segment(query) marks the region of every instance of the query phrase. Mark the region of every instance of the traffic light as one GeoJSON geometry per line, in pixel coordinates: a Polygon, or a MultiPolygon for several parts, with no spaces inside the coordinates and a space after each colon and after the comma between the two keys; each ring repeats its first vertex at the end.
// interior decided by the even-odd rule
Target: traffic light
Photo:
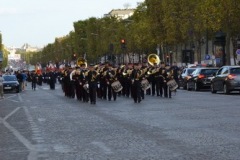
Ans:
{"type": "Polygon", "coordinates": [[[125,39],[121,39],[121,48],[124,49],[126,48],[126,43],[125,39]]]}

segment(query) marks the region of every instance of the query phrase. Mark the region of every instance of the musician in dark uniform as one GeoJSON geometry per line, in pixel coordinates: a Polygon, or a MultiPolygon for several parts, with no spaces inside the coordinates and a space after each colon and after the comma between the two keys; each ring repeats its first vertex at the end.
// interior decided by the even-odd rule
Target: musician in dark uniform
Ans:
{"type": "Polygon", "coordinates": [[[55,75],[53,71],[50,71],[49,74],[49,81],[50,89],[53,90],[55,89],[55,79],[56,79],[55,75]]]}
{"type": "Polygon", "coordinates": [[[88,79],[89,88],[89,92],[90,100],[91,104],[96,104],[97,90],[97,73],[94,69],[94,65],[91,64],[89,68],[88,75],[87,79],[88,79]]]}
{"type": "Polygon", "coordinates": [[[70,74],[72,72],[72,68],[70,67],[69,66],[67,71],[64,80],[65,78],[65,84],[64,85],[66,90],[65,95],[70,98],[72,93],[71,89],[72,89],[71,85],[70,74]]]}
{"type": "Polygon", "coordinates": [[[80,91],[83,102],[88,102],[89,100],[89,95],[88,90],[85,90],[83,86],[86,84],[87,84],[87,78],[86,73],[89,71],[86,69],[86,65],[84,64],[81,65],[80,80],[80,91]]]}
{"type": "MultiPolygon", "coordinates": [[[[126,66],[119,66],[116,71],[116,79],[120,81],[119,82],[121,83],[122,86],[124,84],[124,80],[123,75],[124,67],[126,66]]],[[[117,94],[118,96],[125,95],[125,93],[122,88],[122,91],[118,92],[117,94]]]]}
{"type": "Polygon", "coordinates": [[[174,62],[171,68],[170,68],[172,72],[172,73],[173,78],[177,83],[179,87],[179,74],[180,70],[179,67],[178,67],[176,62],[174,62]]]}
{"type": "Polygon", "coordinates": [[[134,66],[134,68],[131,75],[132,83],[132,98],[133,98],[135,103],[140,103],[141,101],[141,79],[142,81],[141,76],[142,76],[141,73],[142,75],[140,68],[141,66],[137,63],[135,63],[134,66]]]}
{"type": "Polygon", "coordinates": [[[106,80],[108,85],[108,99],[110,102],[113,96],[113,100],[116,101],[117,94],[113,89],[111,85],[117,78],[116,76],[116,72],[115,70],[116,68],[114,69],[111,67],[110,66],[106,76],[106,80]]]}
{"type": "Polygon", "coordinates": [[[152,91],[152,96],[155,96],[155,93],[159,91],[156,90],[158,90],[157,85],[157,81],[158,79],[156,71],[158,68],[157,63],[154,63],[154,67],[153,65],[152,70],[154,73],[151,74],[152,78],[151,77],[152,91]]]}
{"type": "MultiPolygon", "coordinates": [[[[165,67],[165,63],[163,62],[161,62],[161,64],[160,68],[158,72],[159,76],[158,82],[157,84],[159,89],[159,93],[160,95],[158,96],[162,97],[163,96],[163,92],[166,87],[166,83],[165,79],[167,76],[166,68],[165,67]]],[[[165,96],[165,91],[164,94],[165,96]]]]}
{"type": "Polygon", "coordinates": [[[71,80],[71,76],[70,76],[73,70],[72,66],[71,68],[70,66],[68,75],[69,79],[69,85],[68,83],[69,91],[69,98],[75,98],[75,82],[72,78],[71,80]]]}
{"type": "Polygon", "coordinates": [[[132,84],[132,78],[131,76],[133,68],[133,64],[129,63],[126,69],[123,74],[124,74],[123,79],[124,77],[123,84],[124,82],[123,87],[123,89],[126,97],[130,97],[131,96],[132,98],[132,88],[131,90],[132,84]]]}
{"type": "Polygon", "coordinates": [[[77,99],[77,100],[81,101],[82,99],[81,91],[80,86],[80,67],[77,66],[76,69],[75,73],[72,78],[75,80],[75,91],[77,99]]]}
{"type": "Polygon", "coordinates": [[[165,77],[165,79],[164,83],[165,81],[164,86],[164,97],[167,98],[171,98],[171,91],[167,84],[168,81],[172,79],[171,69],[169,65],[166,65],[166,73],[164,77],[165,77]]]}
{"type": "Polygon", "coordinates": [[[105,66],[103,67],[102,72],[99,79],[100,83],[101,93],[102,99],[105,99],[106,101],[107,97],[107,89],[108,85],[106,79],[106,73],[108,72],[109,68],[109,63],[107,62],[105,62],[105,66]]]}
{"type": "MultiPolygon", "coordinates": [[[[140,74],[142,74],[141,78],[143,79],[141,80],[146,79],[147,79],[147,66],[144,64],[142,64],[141,69],[140,69],[142,73],[140,74]],[[143,74],[143,72],[144,72],[144,73],[143,74]]],[[[141,96],[143,100],[145,97],[145,92],[144,94],[145,91],[143,89],[142,87],[141,92],[141,96]]]]}

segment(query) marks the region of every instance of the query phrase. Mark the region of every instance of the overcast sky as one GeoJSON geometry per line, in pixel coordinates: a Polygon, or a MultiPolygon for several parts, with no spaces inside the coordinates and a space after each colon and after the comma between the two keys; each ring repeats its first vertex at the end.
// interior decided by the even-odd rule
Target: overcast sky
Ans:
{"type": "Polygon", "coordinates": [[[37,46],[42,47],[49,43],[53,43],[56,37],[60,37],[68,34],[73,28],[73,23],[79,20],[83,20],[87,19],[91,17],[96,17],[101,18],[105,14],[109,12],[113,9],[123,9],[125,4],[130,4],[131,9],[137,7],[137,2],[142,2],[145,0],[0,0],[0,30],[3,37],[3,41],[4,45],[8,46],[21,47],[24,43],[28,43],[33,46],[37,46]]]}

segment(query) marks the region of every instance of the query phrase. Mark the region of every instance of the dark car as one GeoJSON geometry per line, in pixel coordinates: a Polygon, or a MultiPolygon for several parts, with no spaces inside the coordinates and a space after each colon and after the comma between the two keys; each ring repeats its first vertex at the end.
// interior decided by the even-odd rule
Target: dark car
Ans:
{"type": "Polygon", "coordinates": [[[187,90],[192,90],[192,89],[196,91],[197,91],[204,88],[210,88],[211,84],[211,81],[214,76],[218,70],[218,68],[196,68],[196,69],[191,75],[191,79],[190,77],[187,81],[187,90]]]}
{"type": "Polygon", "coordinates": [[[4,79],[3,83],[3,87],[4,91],[13,91],[17,93],[19,92],[19,83],[16,76],[14,75],[3,75],[3,79],[4,79]]]}
{"type": "Polygon", "coordinates": [[[197,69],[195,68],[186,68],[184,69],[183,69],[179,77],[179,87],[183,87],[183,89],[187,89],[187,80],[192,77],[189,75],[193,74],[191,73],[197,69]]]}
{"type": "Polygon", "coordinates": [[[224,66],[220,68],[213,79],[212,78],[211,87],[211,91],[212,93],[216,93],[218,91],[222,91],[226,94],[228,94],[232,91],[240,91],[240,66],[224,66]]]}

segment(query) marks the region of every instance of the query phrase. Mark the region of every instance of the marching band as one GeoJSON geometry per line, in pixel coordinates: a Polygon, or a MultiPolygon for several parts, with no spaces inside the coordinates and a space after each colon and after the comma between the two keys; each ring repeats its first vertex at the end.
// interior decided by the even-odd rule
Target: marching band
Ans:
{"type": "Polygon", "coordinates": [[[73,68],[70,66],[63,69],[60,76],[60,82],[61,82],[63,91],[67,97],[72,98],[76,98],[80,101],[85,102],[89,102],[92,104],[96,104],[96,99],[98,98],[110,101],[112,100],[116,101],[118,96],[131,97],[135,103],[140,103],[144,98],[144,94],[155,96],[155,94],[160,97],[171,98],[171,92],[176,91],[177,87],[178,87],[177,80],[174,74],[179,71],[177,67],[171,67],[163,62],[162,61],[160,65],[160,61],[157,55],[151,55],[147,62],[151,65],[137,63],[118,66],[118,67],[112,65],[107,62],[102,65],[93,65],[87,66],[86,60],[82,59],[77,61],[77,67],[73,68]]]}

